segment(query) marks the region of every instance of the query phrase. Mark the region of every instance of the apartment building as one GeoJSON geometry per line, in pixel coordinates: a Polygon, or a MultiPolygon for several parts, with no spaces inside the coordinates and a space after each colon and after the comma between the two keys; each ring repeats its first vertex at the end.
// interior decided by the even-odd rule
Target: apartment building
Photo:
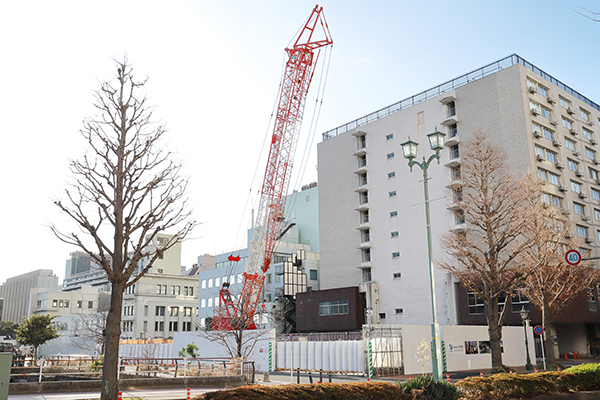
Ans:
{"type": "Polygon", "coordinates": [[[30,290],[36,288],[41,288],[54,291],[58,289],[58,277],[54,274],[52,270],[44,269],[34,271],[10,278],[8,278],[4,284],[0,286],[0,298],[4,298],[4,303],[2,315],[2,320],[17,323],[22,323],[22,318],[28,316],[28,308],[30,296],[30,290]]]}
{"type": "MultiPolygon", "coordinates": [[[[441,260],[444,256],[439,241],[440,235],[451,229],[467,229],[458,209],[452,202],[452,184],[460,178],[461,146],[477,128],[486,133],[491,141],[508,154],[510,167],[519,174],[533,168],[547,183],[545,199],[574,218],[576,226],[572,234],[586,239],[581,249],[584,256],[597,254],[600,243],[600,168],[598,138],[600,134],[600,106],[583,95],[517,55],[512,55],[324,133],[322,142],[318,144],[321,289],[358,286],[365,295],[370,322],[384,324],[430,324],[432,320],[422,174],[417,167],[411,174],[400,145],[409,138],[420,143],[418,159],[432,155],[426,135],[437,130],[446,133],[445,149],[441,151],[441,162],[431,164],[428,172],[434,259],[441,260]]],[[[438,320],[440,324],[486,323],[480,301],[460,288],[452,276],[436,267],[435,276],[438,320]]],[[[589,332],[587,342],[592,342],[600,319],[597,303],[599,288],[591,288],[577,321],[568,321],[569,330],[557,325],[558,337],[563,336],[564,350],[585,350],[585,341],[573,337],[568,331],[589,332]]],[[[517,307],[507,319],[507,323],[520,323],[517,307]]],[[[529,305],[527,298],[518,298],[519,306],[529,305]]],[[[533,311],[531,319],[539,318],[533,311]]]]}

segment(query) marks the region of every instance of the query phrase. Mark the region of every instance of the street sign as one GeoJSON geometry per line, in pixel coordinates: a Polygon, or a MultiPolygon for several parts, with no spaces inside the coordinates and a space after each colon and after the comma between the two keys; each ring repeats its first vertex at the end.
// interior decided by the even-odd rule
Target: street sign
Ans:
{"type": "Polygon", "coordinates": [[[543,332],[543,327],[540,325],[538,325],[534,327],[534,332],[539,335],[541,335],[543,332]]]}
{"type": "Polygon", "coordinates": [[[576,250],[570,250],[566,252],[565,256],[566,262],[570,265],[574,266],[579,264],[580,263],[582,258],[580,253],[576,250]]]}

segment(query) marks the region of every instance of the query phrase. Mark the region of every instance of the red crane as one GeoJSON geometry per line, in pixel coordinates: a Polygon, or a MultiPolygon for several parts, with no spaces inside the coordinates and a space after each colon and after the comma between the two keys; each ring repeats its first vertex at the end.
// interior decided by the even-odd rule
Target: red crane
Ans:
{"type": "Polygon", "coordinates": [[[253,318],[260,298],[266,272],[269,268],[276,240],[280,232],[284,213],[285,197],[287,193],[298,136],[303,116],[306,98],[319,55],[314,50],[333,44],[323,12],[323,8],[317,5],[304,25],[292,47],[285,49],[288,57],[282,83],[266,169],[260,194],[260,202],[249,250],[249,255],[244,276],[244,284],[239,301],[235,302],[229,291],[229,283],[223,283],[220,293],[220,305],[214,312],[212,330],[256,329],[253,318]],[[315,31],[320,25],[325,38],[316,39],[315,31]]]}

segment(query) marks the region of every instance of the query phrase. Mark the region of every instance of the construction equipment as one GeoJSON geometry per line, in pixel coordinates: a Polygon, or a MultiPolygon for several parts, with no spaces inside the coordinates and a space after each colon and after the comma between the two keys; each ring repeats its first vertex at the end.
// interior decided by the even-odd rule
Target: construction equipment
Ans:
{"type": "Polygon", "coordinates": [[[289,184],[294,156],[304,110],[305,102],[319,53],[314,50],[333,44],[323,12],[323,8],[316,5],[292,46],[285,50],[288,57],[282,81],[267,163],[260,194],[260,201],[249,250],[249,255],[244,276],[244,284],[239,300],[234,299],[229,291],[230,282],[224,282],[220,291],[220,305],[215,308],[212,325],[213,330],[223,330],[256,329],[254,316],[260,297],[266,273],[270,266],[275,243],[279,235],[284,214],[285,198],[289,184]],[[316,39],[315,31],[320,25],[325,38],[316,39]]]}

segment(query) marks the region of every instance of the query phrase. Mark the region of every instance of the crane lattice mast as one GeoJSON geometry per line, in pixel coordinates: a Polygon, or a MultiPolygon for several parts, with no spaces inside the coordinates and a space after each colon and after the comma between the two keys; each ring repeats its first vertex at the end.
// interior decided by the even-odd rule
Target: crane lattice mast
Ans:
{"type": "Polygon", "coordinates": [[[244,329],[256,329],[253,319],[260,297],[266,273],[270,266],[275,243],[279,235],[284,214],[285,198],[287,194],[295,151],[304,111],[306,98],[318,57],[314,50],[333,44],[323,12],[323,8],[316,5],[292,47],[285,50],[288,57],[281,87],[274,126],[267,163],[260,194],[260,201],[249,250],[249,255],[244,276],[244,285],[238,302],[234,302],[229,291],[229,283],[224,283],[220,292],[220,303],[214,314],[212,329],[219,330],[244,329]],[[318,25],[322,28],[325,38],[317,40],[313,38],[318,25]]]}

